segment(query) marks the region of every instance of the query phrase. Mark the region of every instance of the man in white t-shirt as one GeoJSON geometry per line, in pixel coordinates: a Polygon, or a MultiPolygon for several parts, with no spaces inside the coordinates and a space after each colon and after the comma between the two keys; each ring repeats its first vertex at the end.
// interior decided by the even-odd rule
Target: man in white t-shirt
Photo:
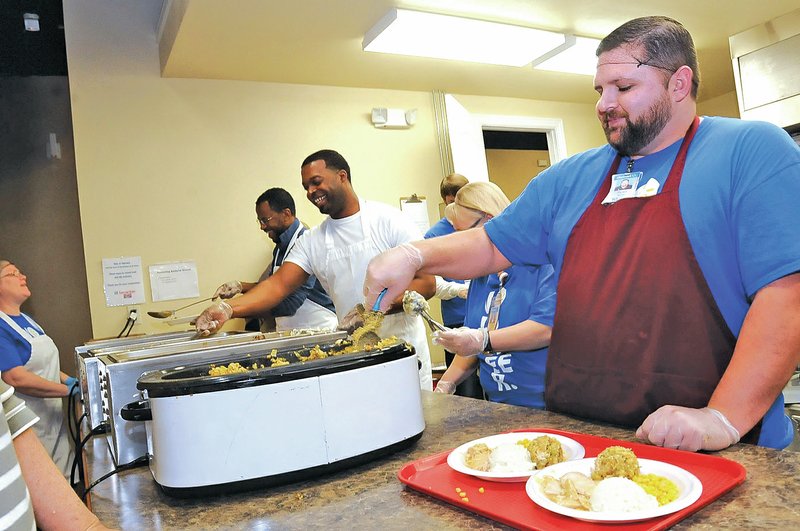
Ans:
{"type": "MultiPolygon", "coordinates": [[[[423,238],[416,226],[397,209],[382,203],[360,200],[353,190],[349,165],[340,154],[332,150],[322,150],[306,157],[301,166],[302,183],[308,198],[328,218],[300,238],[275,274],[231,302],[220,301],[207,308],[197,319],[197,331],[214,332],[231,318],[255,315],[271,309],[305,281],[313,273],[333,300],[340,324],[350,321],[356,305],[363,302],[362,288],[369,260],[383,251],[423,238]]],[[[403,313],[401,297],[392,303],[378,333],[381,337],[396,336],[413,345],[421,362],[419,377],[421,389],[432,390],[430,355],[425,331],[421,318],[403,313]]],[[[420,274],[414,278],[408,288],[428,298],[435,293],[435,281],[432,275],[420,274]]]]}

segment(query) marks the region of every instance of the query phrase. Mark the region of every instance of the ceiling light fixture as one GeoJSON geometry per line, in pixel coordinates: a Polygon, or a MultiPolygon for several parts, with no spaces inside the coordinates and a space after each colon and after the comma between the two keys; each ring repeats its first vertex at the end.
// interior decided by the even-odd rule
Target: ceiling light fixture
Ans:
{"type": "Polygon", "coordinates": [[[531,28],[452,16],[393,8],[365,34],[362,45],[364,51],[476,62],[510,66],[525,66],[534,59],[565,43],[565,34],[531,28]]]}
{"type": "Polygon", "coordinates": [[[581,37],[568,34],[564,45],[536,59],[531,63],[534,69],[546,70],[587,75],[594,75],[597,61],[596,50],[600,42],[600,39],[581,37]]]}

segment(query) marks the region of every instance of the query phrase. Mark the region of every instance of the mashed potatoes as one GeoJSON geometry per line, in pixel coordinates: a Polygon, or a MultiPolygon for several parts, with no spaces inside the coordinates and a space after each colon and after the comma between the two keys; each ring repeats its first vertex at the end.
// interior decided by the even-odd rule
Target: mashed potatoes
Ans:
{"type": "Polygon", "coordinates": [[[594,489],[590,497],[590,506],[593,511],[604,512],[636,512],[655,509],[659,506],[657,499],[644,491],[641,487],[629,479],[621,477],[610,477],[600,481],[594,489]]]}
{"type": "Polygon", "coordinates": [[[507,473],[511,474],[521,472],[526,472],[534,469],[534,463],[531,461],[530,454],[524,446],[517,444],[506,444],[499,446],[492,451],[489,458],[491,472],[500,473],[507,473]]]}

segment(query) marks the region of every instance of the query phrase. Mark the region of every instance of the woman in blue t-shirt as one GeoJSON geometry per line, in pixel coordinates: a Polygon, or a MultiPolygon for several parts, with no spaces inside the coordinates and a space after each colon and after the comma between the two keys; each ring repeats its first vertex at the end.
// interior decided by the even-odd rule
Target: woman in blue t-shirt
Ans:
{"type": "MultiPolygon", "coordinates": [[[[492,401],[544,409],[544,382],[547,353],[555,309],[555,290],[552,265],[537,266],[513,266],[505,271],[472,280],[469,289],[464,327],[435,333],[432,340],[458,355],[437,384],[436,392],[452,393],[456,386],[478,367],[481,385],[487,398],[492,401]]],[[[482,229],[482,225],[509,205],[509,200],[498,186],[489,182],[476,182],[465,185],[457,194],[455,200],[444,212],[456,230],[482,229]]]]}
{"type": "Polygon", "coordinates": [[[34,320],[21,311],[21,305],[31,296],[26,277],[14,264],[6,260],[0,260],[0,377],[7,384],[15,388],[17,393],[42,420],[34,426],[34,430],[44,446],[64,475],[68,477],[72,451],[68,435],[64,426],[61,398],[79,390],[76,379],[61,372],[58,349],[53,341],[34,320]]]}

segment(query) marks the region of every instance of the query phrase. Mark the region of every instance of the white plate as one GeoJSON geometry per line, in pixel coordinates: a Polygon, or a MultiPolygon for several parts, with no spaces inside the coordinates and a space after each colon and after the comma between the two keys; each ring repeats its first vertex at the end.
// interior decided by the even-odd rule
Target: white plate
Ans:
{"type": "Polygon", "coordinates": [[[549,499],[542,491],[541,485],[537,478],[546,475],[558,478],[568,472],[581,472],[589,477],[594,466],[595,458],[587,458],[574,461],[556,464],[539,471],[530,477],[526,485],[526,492],[530,499],[540,506],[553,512],[563,515],[590,522],[611,522],[618,523],[639,521],[671,514],[687,507],[697,501],[702,493],[702,485],[699,479],[689,472],[679,467],[663,462],[638,458],[642,474],[655,474],[671,480],[679,489],[679,497],[674,501],[654,509],[636,512],[598,512],[573,509],[562,506],[549,499]]]}
{"type": "Polygon", "coordinates": [[[450,467],[456,471],[490,481],[503,482],[520,482],[527,481],[529,477],[538,470],[530,470],[511,473],[485,472],[467,467],[464,461],[468,448],[480,443],[485,443],[491,450],[502,444],[513,444],[523,439],[533,439],[545,435],[554,438],[560,442],[564,451],[565,460],[581,459],[585,454],[585,448],[575,440],[560,435],[540,432],[514,432],[490,436],[468,442],[456,448],[448,455],[447,462],[450,467]]]}

